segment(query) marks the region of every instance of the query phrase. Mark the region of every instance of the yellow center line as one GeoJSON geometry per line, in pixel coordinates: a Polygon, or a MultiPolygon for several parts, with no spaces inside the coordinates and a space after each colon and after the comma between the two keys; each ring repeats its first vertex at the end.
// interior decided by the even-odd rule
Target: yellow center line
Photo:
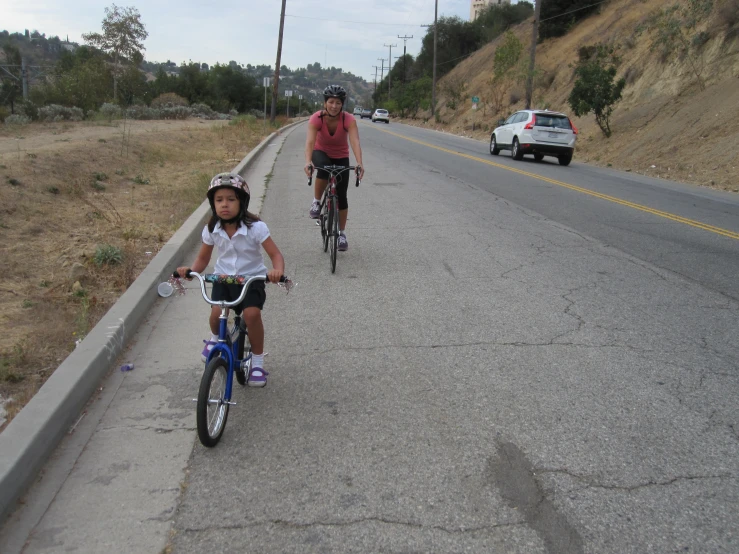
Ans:
{"type": "Polygon", "coordinates": [[[739,233],[731,231],[698,221],[631,202],[615,197],[607,195],[533,173],[503,165],[498,163],[467,154],[434,145],[398,134],[391,131],[382,130],[380,131],[402,139],[454,155],[523,175],[595,197],[681,223],[734,239],[739,240],[739,233]]]}

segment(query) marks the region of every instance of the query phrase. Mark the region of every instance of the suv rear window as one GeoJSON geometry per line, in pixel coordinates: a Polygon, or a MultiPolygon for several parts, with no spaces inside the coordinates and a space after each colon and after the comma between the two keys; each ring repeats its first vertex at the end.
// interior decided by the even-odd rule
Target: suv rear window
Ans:
{"type": "Polygon", "coordinates": [[[535,126],[539,126],[556,128],[563,129],[572,129],[570,121],[567,117],[560,115],[539,114],[535,114],[535,126]]]}

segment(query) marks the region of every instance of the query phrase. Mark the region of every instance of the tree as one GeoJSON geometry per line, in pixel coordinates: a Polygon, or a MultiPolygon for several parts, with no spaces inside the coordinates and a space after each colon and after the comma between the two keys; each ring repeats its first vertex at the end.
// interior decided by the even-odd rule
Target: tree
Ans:
{"type": "Polygon", "coordinates": [[[622,78],[614,83],[618,62],[614,48],[602,44],[594,46],[580,48],[580,58],[575,73],[576,81],[569,97],[568,102],[576,116],[586,115],[592,111],[596,117],[596,122],[606,137],[611,137],[610,118],[614,104],[620,99],[626,80],[622,78]]]}
{"type": "Polygon", "coordinates": [[[598,11],[602,2],[596,2],[592,0],[548,0],[541,3],[540,21],[538,32],[538,38],[539,42],[547,38],[556,37],[564,35],[579,21],[598,11]]]}
{"type": "Polygon", "coordinates": [[[496,49],[494,56],[494,64],[493,75],[490,80],[490,86],[491,98],[494,110],[497,114],[503,109],[503,98],[505,93],[510,87],[511,75],[515,67],[517,67],[523,51],[523,46],[519,39],[510,31],[506,31],[505,38],[503,44],[496,49]]]}
{"type": "Polygon", "coordinates": [[[22,96],[21,54],[18,48],[7,41],[2,47],[8,68],[0,71],[0,96],[4,102],[10,103],[11,113],[15,113],[14,109],[16,101],[22,96]]]}
{"type": "Polygon", "coordinates": [[[448,78],[444,83],[442,92],[446,95],[446,106],[455,111],[457,110],[465,94],[467,86],[465,82],[458,78],[448,78]]]}
{"type": "Polygon", "coordinates": [[[88,33],[82,35],[83,39],[90,44],[113,56],[113,99],[117,100],[118,79],[120,72],[119,65],[122,58],[138,66],[143,60],[143,41],[148,37],[148,33],[140,19],[140,13],[135,7],[129,7],[121,8],[113,4],[111,8],[105,8],[106,15],[102,23],[102,33],[88,33]]]}

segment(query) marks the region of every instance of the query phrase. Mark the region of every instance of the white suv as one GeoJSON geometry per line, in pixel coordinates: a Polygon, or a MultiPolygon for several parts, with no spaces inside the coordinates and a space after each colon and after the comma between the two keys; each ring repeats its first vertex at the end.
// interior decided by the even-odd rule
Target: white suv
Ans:
{"type": "Polygon", "coordinates": [[[389,114],[387,110],[383,109],[376,109],[371,117],[371,121],[374,122],[379,121],[383,121],[387,124],[389,124],[389,114]]]}
{"type": "Polygon", "coordinates": [[[535,160],[541,161],[545,155],[557,157],[560,165],[568,165],[572,159],[578,132],[576,128],[565,114],[546,110],[521,110],[510,116],[507,120],[498,122],[498,127],[493,130],[490,139],[490,155],[498,155],[501,150],[511,150],[512,157],[517,160],[521,160],[525,154],[533,154],[535,160]]]}

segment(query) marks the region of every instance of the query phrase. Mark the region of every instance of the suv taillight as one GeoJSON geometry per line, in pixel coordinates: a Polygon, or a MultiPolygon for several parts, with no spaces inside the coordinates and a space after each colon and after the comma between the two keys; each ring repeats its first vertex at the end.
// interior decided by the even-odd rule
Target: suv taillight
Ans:
{"type": "Polygon", "coordinates": [[[525,125],[524,129],[530,130],[534,128],[534,126],[536,123],[536,116],[533,116],[531,121],[525,125]]]}
{"type": "Polygon", "coordinates": [[[576,135],[578,134],[578,130],[575,126],[568,117],[568,120],[570,123],[573,133],[576,135]]]}

